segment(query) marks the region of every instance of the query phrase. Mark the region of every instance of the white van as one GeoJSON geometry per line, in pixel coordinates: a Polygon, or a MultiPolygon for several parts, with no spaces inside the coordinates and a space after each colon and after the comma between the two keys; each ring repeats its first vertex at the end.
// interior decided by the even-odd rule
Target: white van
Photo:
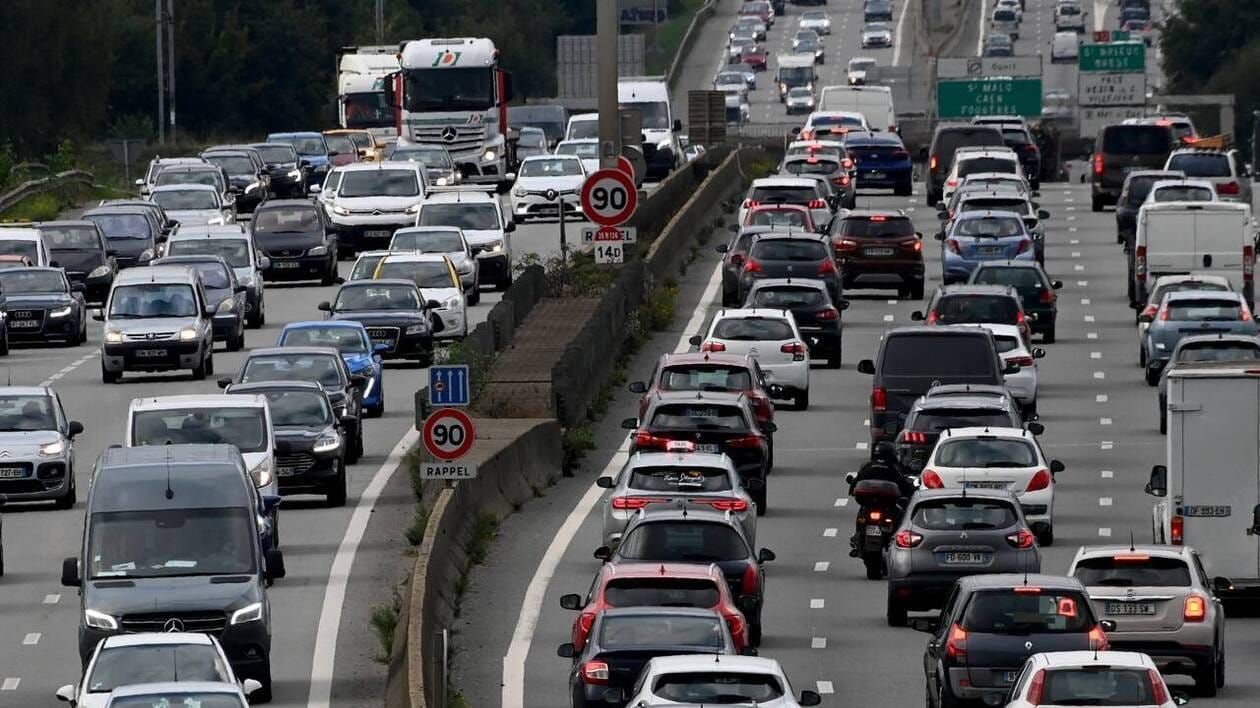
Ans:
{"type": "Polygon", "coordinates": [[[622,111],[633,110],[639,113],[641,121],[642,149],[647,168],[646,180],[655,182],[663,179],[682,164],[683,150],[678,139],[682,127],[681,121],[675,118],[671,108],[669,89],[664,76],[651,77],[620,77],[618,84],[618,103],[622,111]]]}
{"type": "Polygon", "coordinates": [[[598,113],[586,113],[571,116],[566,127],[564,140],[585,139],[598,138],[598,113]]]}
{"type": "Polygon", "coordinates": [[[1253,597],[1260,591],[1260,540],[1256,517],[1260,508],[1260,426],[1260,370],[1238,362],[1213,362],[1179,365],[1167,374],[1168,394],[1167,465],[1154,466],[1146,491],[1156,497],[1152,513],[1154,543],[1192,546],[1200,551],[1206,575],[1228,578],[1217,582],[1217,594],[1237,592],[1253,597]]]}
{"type": "Polygon", "coordinates": [[[1226,276],[1254,309],[1253,279],[1255,256],[1255,241],[1250,207],[1243,204],[1224,202],[1162,202],[1144,204],[1138,212],[1134,251],[1134,283],[1137,302],[1147,302],[1149,285],[1161,275],[1189,274],[1226,276]]]}
{"type": "Polygon", "coordinates": [[[170,444],[234,444],[242,455],[260,496],[279,496],[274,461],[275,445],[272,422],[266,396],[257,395],[192,394],[139,398],[133,399],[129,407],[124,438],[126,447],[159,446],[170,444]]]}
{"type": "Polygon", "coordinates": [[[873,131],[897,132],[897,123],[891,87],[885,86],[860,85],[862,86],[828,86],[823,88],[817,110],[824,111],[850,111],[862,113],[873,131]]]}

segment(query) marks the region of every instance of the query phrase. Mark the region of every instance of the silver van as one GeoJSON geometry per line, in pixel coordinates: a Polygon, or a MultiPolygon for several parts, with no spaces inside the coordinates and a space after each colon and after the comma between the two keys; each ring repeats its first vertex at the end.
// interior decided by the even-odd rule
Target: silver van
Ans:
{"type": "Polygon", "coordinates": [[[197,381],[213,373],[213,317],[217,306],[208,302],[199,272],[183,266],[150,266],[122,271],[115,280],[104,307],[94,313],[93,318],[104,323],[101,363],[102,382],[117,383],[127,371],[156,372],[189,369],[197,381]]]}

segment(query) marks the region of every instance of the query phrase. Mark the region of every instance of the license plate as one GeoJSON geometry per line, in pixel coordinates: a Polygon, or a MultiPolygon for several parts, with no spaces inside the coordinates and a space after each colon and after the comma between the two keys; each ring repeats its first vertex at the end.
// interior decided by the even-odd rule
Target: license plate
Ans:
{"type": "Polygon", "coordinates": [[[869,525],[865,527],[865,534],[868,536],[872,536],[876,537],[881,536],[883,532],[881,527],[878,525],[869,525]]]}
{"type": "Polygon", "coordinates": [[[295,269],[299,268],[301,264],[295,261],[274,261],[271,266],[276,269],[295,269]]]}
{"type": "Polygon", "coordinates": [[[1231,516],[1232,512],[1232,507],[1228,505],[1188,505],[1182,507],[1182,516],[1189,517],[1201,517],[1222,518],[1231,516]]]}
{"type": "Polygon", "coordinates": [[[36,329],[40,328],[41,324],[38,320],[11,320],[9,326],[15,329],[36,329]]]}
{"type": "Polygon", "coordinates": [[[296,475],[298,472],[298,468],[290,466],[281,466],[277,468],[277,475],[280,477],[288,477],[296,475]]]}
{"type": "Polygon", "coordinates": [[[716,444],[699,444],[695,446],[696,451],[706,453],[719,453],[719,446],[716,444]]]}
{"type": "Polygon", "coordinates": [[[968,481],[964,483],[964,488],[985,489],[1007,489],[1007,483],[995,481],[968,481]]]}
{"type": "Polygon", "coordinates": [[[135,356],[138,358],[159,358],[167,356],[168,350],[164,349],[142,349],[135,352],[135,356]]]}
{"type": "Polygon", "coordinates": [[[867,177],[871,179],[882,179],[886,177],[886,173],[879,171],[870,171],[866,173],[867,177]]]}
{"type": "Polygon", "coordinates": [[[864,255],[871,256],[890,256],[894,254],[894,249],[887,247],[875,247],[873,248],[867,248],[863,249],[864,255]]]}
{"type": "Polygon", "coordinates": [[[1147,615],[1155,615],[1155,604],[1150,602],[1106,602],[1105,609],[1106,614],[1120,616],[1147,615]]]}
{"type": "Polygon", "coordinates": [[[4,467],[0,469],[0,479],[9,479],[22,478],[26,476],[26,470],[20,467],[4,467]]]}
{"type": "Polygon", "coordinates": [[[979,552],[947,552],[942,554],[944,564],[983,564],[988,562],[989,558],[987,553],[979,552]]]}
{"type": "Polygon", "coordinates": [[[379,238],[383,239],[392,238],[393,232],[389,230],[367,230],[363,232],[365,238],[379,238]]]}
{"type": "Polygon", "coordinates": [[[980,247],[978,250],[979,253],[983,255],[997,255],[1002,253],[1004,249],[998,246],[987,246],[985,247],[980,247]]]}

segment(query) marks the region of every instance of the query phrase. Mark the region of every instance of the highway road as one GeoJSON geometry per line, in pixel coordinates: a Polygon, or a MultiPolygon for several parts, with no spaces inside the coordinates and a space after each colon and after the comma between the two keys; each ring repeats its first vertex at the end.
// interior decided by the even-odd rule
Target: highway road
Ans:
{"type": "MultiPolygon", "coordinates": [[[[410,523],[413,501],[406,473],[390,475],[398,453],[414,442],[412,393],[427,381],[426,371],[407,364],[386,364],[386,415],[365,423],[365,456],[349,468],[349,500],[344,508],[326,508],[318,497],[286,497],[281,512],[282,544],[288,575],[271,588],[274,704],[280,706],[318,705],[330,693],[333,706],[380,706],[386,668],[372,659],[379,647],[368,622],[372,606],[389,602],[406,564],[401,559],[408,546],[401,532],[410,523]],[[330,594],[330,575],[334,562],[350,573],[338,572],[330,594]]],[[[49,506],[9,506],[4,509],[4,545],[7,572],[0,582],[0,706],[53,705],[53,692],[62,684],[77,682],[80,672],[77,649],[78,598],[74,590],[60,586],[60,559],[79,553],[85,500],[93,460],[109,445],[121,442],[128,403],[135,397],[188,393],[218,393],[214,377],[199,382],[182,375],[127,376],[121,385],[102,385],[99,368],[100,323],[92,323],[88,345],[71,348],[16,348],[0,362],[0,371],[15,384],[51,384],[60,394],[70,418],[84,423],[86,431],[76,442],[79,506],[60,512],[49,506]]],[[[311,285],[268,284],[266,291],[267,326],[247,332],[247,350],[230,353],[219,347],[214,358],[217,375],[234,374],[250,348],[272,345],[284,323],[323,318],[314,305],[333,296],[336,288],[311,285]]],[[[558,250],[557,224],[532,222],[519,227],[512,237],[516,259],[531,251],[546,256],[558,250]]],[[[500,295],[486,291],[480,305],[469,310],[472,324],[482,321],[500,295]]],[[[350,262],[341,263],[341,272],[348,275],[350,262]]]]}
{"type": "MultiPolygon", "coordinates": [[[[848,291],[853,304],[845,313],[845,365],[838,371],[813,369],[811,407],[807,412],[777,412],[776,466],[769,485],[770,511],[758,523],[758,544],[776,550],[779,559],[768,564],[763,655],[781,660],[796,689],[813,688],[823,694],[824,705],[910,706],[924,704],[921,658],[927,635],[885,625],[885,582],[865,580],[861,564],[847,554],[855,512],[842,477],[867,459],[867,402],[872,382],[854,369],[858,360],[873,355],[883,331],[911,324],[910,314],[924,303],[897,300],[893,291],[848,291]]],[[[1112,213],[1092,214],[1087,184],[1044,184],[1039,202],[1052,213],[1047,226],[1047,271],[1066,285],[1059,293],[1058,340],[1040,363],[1042,442],[1047,455],[1064,461],[1067,470],[1058,476],[1054,546],[1043,549],[1043,570],[1062,574],[1079,545],[1150,539],[1151,498],[1142,492],[1151,465],[1164,461],[1164,438],[1158,434],[1156,391],[1144,384],[1137,362],[1137,337],[1122,285],[1125,261],[1115,243],[1112,213]]],[[[585,593],[599,564],[590,554],[600,541],[597,475],[615,472],[625,460],[625,433],[617,427],[620,418],[633,414],[635,396],[620,391],[596,431],[598,446],[578,476],[564,481],[505,521],[484,565],[474,571],[456,634],[455,683],[473,705],[540,708],[567,704],[569,662],[554,655],[557,645],[568,640],[573,613],[558,607],[562,593],[585,593]]],[[[630,369],[629,380],[645,378],[660,352],[688,350],[687,337],[698,332],[718,306],[717,254],[705,248],[682,280],[674,328],[655,337],[630,369]]],[[[1232,616],[1227,627],[1227,684],[1216,699],[1198,701],[1215,706],[1251,706],[1260,691],[1260,680],[1248,670],[1260,655],[1257,620],[1232,616]]],[[[905,208],[927,238],[929,292],[940,282],[939,245],[929,237],[939,228],[934,212],[923,205],[920,183],[913,197],[859,196],[860,206],[905,208]]],[[[828,41],[828,72],[836,72],[858,49],[859,10],[827,6],[838,31],[828,41]]],[[[718,54],[735,8],[727,3],[706,27],[695,54],[718,54]]],[[[1025,37],[1049,39],[1053,31],[1046,0],[1029,0],[1025,37]]],[[[786,119],[774,99],[761,89],[753,95],[753,121],[778,123],[786,119]]],[[[1075,88],[1075,68],[1047,65],[1046,88],[1075,88]]],[[[780,47],[801,9],[793,5],[772,31],[769,46],[780,47]]],[[[703,87],[709,79],[694,58],[679,89],[703,87]]],[[[1114,6],[1100,3],[1094,11],[1106,27],[1114,26],[1114,6]]],[[[1185,678],[1171,677],[1173,686],[1187,686],[1185,678]]]]}

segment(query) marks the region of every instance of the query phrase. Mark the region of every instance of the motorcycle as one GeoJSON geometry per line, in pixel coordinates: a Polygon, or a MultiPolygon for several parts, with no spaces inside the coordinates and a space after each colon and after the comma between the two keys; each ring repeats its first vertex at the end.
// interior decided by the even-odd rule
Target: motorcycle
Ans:
{"type": "Polygon", "coordinates": [[[861,558],[866,568],[866,578],[874,580],[880,579],[885,576],[884,552],[900,522],[903,511],[901,493],[897,483],[884,480],[869,479],[860,481],[853,487],[852,496],[859,505],[854,540],[850,555],[861,558]]]}

